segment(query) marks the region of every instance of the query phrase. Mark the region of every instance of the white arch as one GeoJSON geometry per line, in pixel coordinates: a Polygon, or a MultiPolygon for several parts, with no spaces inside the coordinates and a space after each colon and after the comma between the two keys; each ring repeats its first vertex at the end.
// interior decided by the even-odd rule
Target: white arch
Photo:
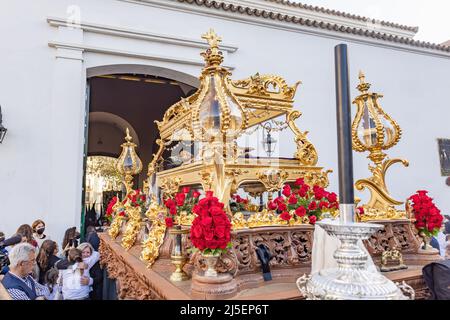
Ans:
{"type": "Polygon", "coordinates": [[[133,142],[138,146],[140,146],[139,137],[136,131],[132,125],[127,121],[118,115],[106,112],[90,112],[89,117],[89,122],[105,123],[112,125],[116,127],[123,132],[125,137],[126,128],[128,128],[131,136],[133,138],[133,142]]]}
{"type": "Polygon", "coordinates": [[[198,78],[188,74],[178,71],[171,69],[160,67],[146,65],[130,64],[115,64],[113,65],[107,65],[87,68],[86,72],[87,78],[103,75],[125,73],[144,74],[163,77],[177,81],[191,86],[197,88],[199,87],[199,82],[198,78]]]}

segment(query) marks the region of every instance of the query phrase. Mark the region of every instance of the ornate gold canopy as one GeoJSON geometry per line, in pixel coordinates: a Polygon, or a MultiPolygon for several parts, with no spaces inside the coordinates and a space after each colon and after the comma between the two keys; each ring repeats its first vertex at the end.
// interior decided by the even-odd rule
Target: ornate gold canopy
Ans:
{"type": "Polygon", "coordinates": [[[218,43],[222,40],[211,30],[202,37],[207,40],[211,47],[201,54],[205,59],[205,65],[200,76],[200,87],[193,95],[182,99],[170,107],[164,115],[162,121],[155,121],[160,132],[160,137],[157,141],[159,148],[148,167],[148,177],[156,172],[156,165],[161,156],[166,144],[171,141],[202,141],[202,127],[199,117],[201,105],[208,93],[208,89],[212,78],[215,80],[222,112],[221,119],[221,130],[229,130],[231,126],[229,104],[234,98],[242,117],[240,131],[244,130],[285,114],[285,124],[294,132],[297,149],[293,157],[298,160],[300,165],[312,166],[317,163],[318,157],[315,148],[306,137],[307,131],[303,132],[295,125],[295,120],[301,116],[301,112],[294,109],[294,97],[300,81],[290,87],[283,78],[275,75],[256,74],[246,79],[234,81],[230,79],[231,73],[225,68],[220,65],[223,60],[223,55],[218,49],[218,43]]]}

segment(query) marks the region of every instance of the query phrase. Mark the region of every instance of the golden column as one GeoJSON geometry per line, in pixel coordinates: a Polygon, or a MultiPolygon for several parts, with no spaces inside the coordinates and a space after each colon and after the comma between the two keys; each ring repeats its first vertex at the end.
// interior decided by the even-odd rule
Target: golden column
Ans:
{"type": "Polygon", "coordinates": [[[137,145],[132,142],[132,138],[129,133],[129,129],[126,127],[126,134],[125,138],[126,142],[121,144],[122,152],[117,161],[116,169],[125,177],[123,182],[125,186],[127,195],[133,190],[133,176],[140,173],[142,170],[142,163],[140,159],[136,153],[135,149],[137,145]]]}
{"type": "Polygon", "coordinates": [[[369,165],[369,170],[373,173],[372,177],[356,181],[355,186],[360,191],[367,187],[372,195],[368,203],[363,205],[365,212],[360,218],[364,221],[370,220],[397,219],[406,217],[405,211],[399,211],[393,206],[404,204],[392,198],[387,189],[385,181],[385,175],[388,168],[394,163],[401,162],[405,166],[409,165],[408,161],[404,159],[388,159],[383,151],[387,150],[397,144],[401,136],[401,129],[395,120],[392,119],[381,107],[378,102],[378,98],[382,98],[381,94],[369,92],[370,84],[365,82],[365,75],[360,71],[359,76],[360,82],[357,88],[361,93],[352,103],[357,105],[357,110],[355,118],[352,124],[352,145],[354,150],[360,152],[370,151],[368,157],[376,166],[369,165]]]}

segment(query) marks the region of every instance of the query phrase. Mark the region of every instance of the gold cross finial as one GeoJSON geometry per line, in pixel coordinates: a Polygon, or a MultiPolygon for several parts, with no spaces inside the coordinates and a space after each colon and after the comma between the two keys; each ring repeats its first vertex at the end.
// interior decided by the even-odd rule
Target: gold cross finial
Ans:
{"type": "Polygon", "coordinates": [[[218,36],[212,28],[208,31],[208,32],[202,35],[202,38],[207,40],[207,41],[211,48],[218,48],[218,43],[222,41],[222,38],[218,36]]]}

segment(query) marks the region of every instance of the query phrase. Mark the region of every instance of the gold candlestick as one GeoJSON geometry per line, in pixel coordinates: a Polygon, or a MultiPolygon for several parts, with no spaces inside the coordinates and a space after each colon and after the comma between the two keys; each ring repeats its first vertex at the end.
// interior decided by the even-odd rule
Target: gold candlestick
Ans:
{"type": "Polygon", "coordinates": [[[370,84],[365,82],[365,77],[361,71],[359,75],[360,82],[357,88],[361,93],[353,102],[357,107],[357,112],[352,124],[352,137],[353,149],[358,152],[370,151],[368,157],[376,166],[369,165],[369,170],[373,173],[372,177],[356,181],[355,186],[360,191],[366,188],[370,191],[371,197],[368,203],[364,205],[365,213],[360,217],[362,221],[372,220],[393,219],[406,218],[406,211],[399,211],[393,206],[403,204],[403,202],[393,199],[387,189],[385,181],[385,175],[388,168],[393,164],[401,162],[405,167],[409,165],[408,161],[404,159],[388,159],[383,151],[387,150],[397,144],[401,136],[401,128],[381,107],[378,102],[378,98],[382,98],[381,94],[369,92],[370,84]]]}

